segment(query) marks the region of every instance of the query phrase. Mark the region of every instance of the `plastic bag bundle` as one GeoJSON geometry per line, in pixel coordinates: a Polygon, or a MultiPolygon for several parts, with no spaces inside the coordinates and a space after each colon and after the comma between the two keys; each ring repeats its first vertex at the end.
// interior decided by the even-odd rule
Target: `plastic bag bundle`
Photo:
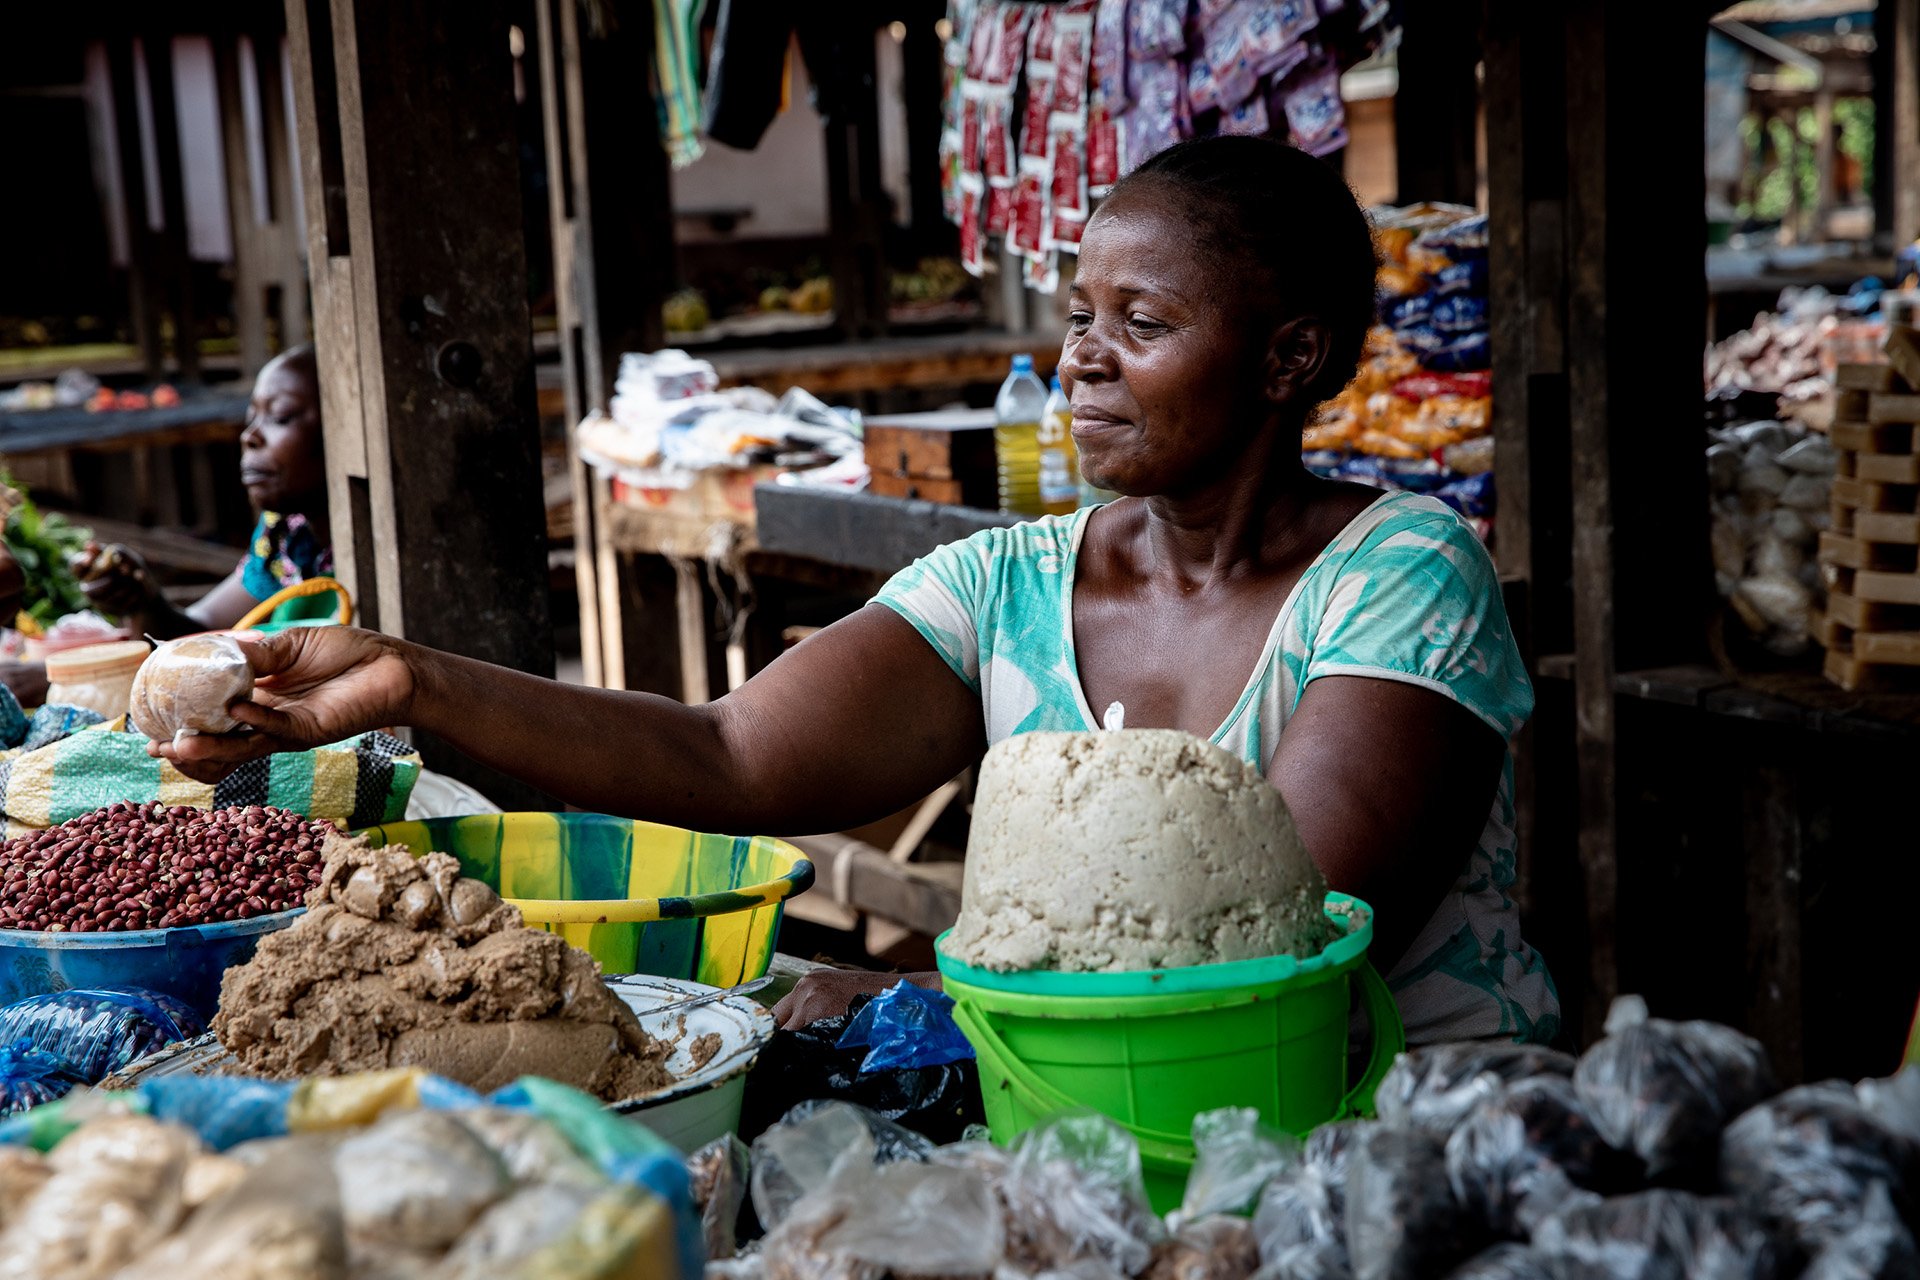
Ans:
{"type": "Polygon", "coordinates": [[[1061,1117],[1019,1136],[999,1192],[1007,1211],[1008,1261],[1036,1273],[1088,1263],[1104,1264],[1125,1277],[1144,1270],[1165,1231],[1147,1204],[1138,1147],[1133,1138],[1106,1116],[1089,1114],[1061,1117]]]}
{"type": "Polygon", "coordinates": [[[1909,1066],[1889,1078],[1864,1080],[1854,1087],[1864,1108],[1885,1126],[1903,1135],[1920,1150],[1920,1064],[1909,1066]]]}
{"type": "Polygon", "coordinates": [[[1454,1199],[1447,1176],[1444,1138],[1423,1129],[1368,1125],[1356,1137],[1351,1155],[1347,1187],[1347,1239],[1355,1280],[1421,1280],[1445,1273],[1488,1243],[1487,1233],[1454,1199]]]}
{"type": "Polygon", "coordinates": [[[694,1205],[700,1214],[706,1255],[709,1260],[732,1258],[735,1252],[736,1224],[745,1197],[750,1167],[750,1153],[735,1135],[728,1134],[706,1145],[688,1157],[694,1205]]]}
{"type": "Polygon", "coordinates": [[[1766,1053],[1758,1042],[1727,1027],[1707,1022],[1674,1022],[1648,1018],[1644,1002],[1635,996],[1617,999],[1606,1023],[1607,1036],[1583,1054],[1574,1072],[1575,1088],[1600,1134],[1610,1145],[1639,1157],[1649,1178],[1701,1173],[1711,1168],[1717,1139],[1728,1120],[1778,1091],[1766,1053]]]}
{"type": "Polygon", "coordinates": [[[835,1047],[843,1050],[863,1047],[868,1050],[859,1067],[862,1074],[891,1069],[917,1069],[975,1058],[975,1052],[951,1016],[954,1000],[942,992],[931,991],[904,980],[868,1002],[851,1020],[835,1047]]]}
{"type": "Polygon", "coordinates": [[[1536,1252],[1525,1246],[1510,1242],[1497,1245],[1474,1257],[1450,1274],[1446,1280],[1556,1280],[1536,1252]]]}
{"type": "Polygon", "coordinates": [[[1866,1204],[1852,1231],[1821,1248],[1803,1275],[1803,1280],[1899,1280],[1920,1275],[1920,1247],[1910,1229],[1898,1218],[1884,1184],[1876,1184],[1869,1192],[1866,1204]]]}
{"type": "Polygon", "coordinates": [[[1535,1234],[1532,1247],[1556,1280],[1772,1280],[1779,1274],[1777,1253],[1766,1230],[1730,1202],[1663,1188],[1627,1196],[1584,1201],[1544,1220],[1535,1234]]]}
{"type": "Polygon", "coordinates": [[[1794,1088],[1746,1112],[1727,1127],[1721,1143],[1721,1178],[1725,1188],[1751,1212],[1777,1225],[1808,1253],[1857,1230],[1873,1187],[1883,1187],[1896,1213],[1906,1215],[1914,1209],[1908,1171],[1920,1164],[1920,1151],[1903,1135],[1887,1127],[1863,1105],[1855,1088],[1833,1081],[1794,1088]]]}
{"type": "Polygon", "coordinates": [[[1263,1266],[1255,1273],[1254,1280],[1354,1280],[1348,1250],[1343,1243],[1327,1241],[1319,1243],[1303,1243],[1285,1247],[1270,1257],[1263,1253],[1263,1266]]]}
{"type": "Polygon", "coordinates": [[[1499,1236],[1525,1239],[1540,1219],[1563,1203],[1575,1188],[1593,1186],[1611,1153],[1581,1106],[1570,1079],[1555,1076],[1520,1082],[1482,1101],[1453,1132],[1446,1146],[1448,1176],[1456,1198],[1499,1236]]]}
{"type": "Polygon", "coordinates": [[[1401,1054],[1381,1082],[1374,1099],[1378,1118],[1384,1123],[1449,1133],[1479,1101],[1497,1091],[1500,1085],[1543,1075],[1572,1076],[1576,1064],[1571,1055],[1541,1046],[1498,1042],[1490,1043],[1462,1042],[1433,1045],[1401,1054]]]}
{"type": "Polygon", "coordinates": [[[227,711],[232,702],[250,697],[253,690],[253,672],[241,642],[227,634],[201,634],[161,643],[141,666],[134,679],[129,717],[132,723],[154,740],[170,740],[182,735],[229,733],[242,726],[227,711]]]}
{"type": "Polygon", "coordinates": [[[26,1043],[59,1059],[78,1080],[91,1084],[166,1045],[202,1034],[206,1026],[192,1010],[169,995],[132,988],[74,989],[31,997],[0,1008],[0,1045],[26,1043]]]}
{"type": "Polygon", "coordinates": [[[1232,1216],[1210,1216],[1191,1221],[1180,1227],[1173,1236],[1156,1247],[1151,1262],[1140,1280],[1246,1280],[1260,1263],[1252,1226],[1245,1218],[1232,1216]]]}
{"type": "Polygon", "coordinates": [[[1321,1126],[1310,1135],[1299,1160],[1271,1181],[1262,1194],[1253,1219],[1263,1261],[1276,1264],[1287,1252],[1307,1246],[1336,1250],[1342,1270],[1347,1267],[1345,1214],[1351,1151],[1361,1127],[1353,1121],[1321,1126]]]}
{"type": "Polygon", "coordinates": [[[10,1115],[65,1096],[77,1085],[85,1083],[62,1058],[36,1047],[25,1038],[0,1046],[0,1116],[10,1115]]]}
{"type": "Polygon", "coordinates": [[[824,1185],[837,1170],[902,1161],[924,1162],[933,1146],[924,1139],[861,1108],[844,1102],[802,1103],[752,1143],[751,1202],[760,1221],[769,1231],[779,1226],[796,1203],[813,1189],[824,1185]]]}
{"type": "Polygon", "coordinates": [[[1184,1222],[1194,1222],[1213,1214],[1243,1214],[1255,1206],[1266,1186],[1299,1158],[1300,1145],[1295,1139],[1264,1128],[1253,1108],[1232,1108],[1199,1114],[1193,1121],[1195,1159],[1179,1215],[1184,1222]]]}

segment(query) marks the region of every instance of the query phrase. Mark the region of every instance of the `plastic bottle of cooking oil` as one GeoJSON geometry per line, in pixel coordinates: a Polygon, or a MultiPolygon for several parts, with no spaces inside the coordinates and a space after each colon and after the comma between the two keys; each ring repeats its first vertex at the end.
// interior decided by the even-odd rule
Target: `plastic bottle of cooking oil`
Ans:
{"type": "Polygon", "coordinates": [[[1051,389],[1042,416],[1037,436],[1039,448],[1038,485],[1041,508],[1048,515],[1070,514],[1079,505],[1079,487],[1077,455],[1071,432],[1071,410],[1057,376],[1051,380],[1051,389]]]}
{"type": "Polygon", "coordinates": [[[1044,514],[1039,491],[1040,450],[1039,432],[1048,396],[1047,388],[1033,371],[1031,354],[1014,355],[1009,376],[1003,383],[995,402],[995,441],[1000,509],[1025,516],[1044,514]]]}

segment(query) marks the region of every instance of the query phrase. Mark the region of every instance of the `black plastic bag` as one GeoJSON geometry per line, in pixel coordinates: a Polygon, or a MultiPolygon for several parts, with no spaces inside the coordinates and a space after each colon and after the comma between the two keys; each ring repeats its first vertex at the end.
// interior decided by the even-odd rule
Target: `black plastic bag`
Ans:
{"type": "Polygon", "coordinates": [[[1565,1202],[1573,1189],[1593,1187],[1601,1181],[1611,1159],[1619,1159],[1602,1140],[1580,1102],[1570,1080],[1557,1076],[1545,1076],[1510,1086],[1479,1103],[1456,1128],[1446,1144],[1448,1177],[1456,1198],[1498,1236],[1524,1240],[1541,1219],[1565,1202]]]}
{"type": "Polygon", "coordinates": [[[1657,1189],[1628,1196],[1581,1201],[1544,1220],[1535,1234],[1532,1247],[1556,1280],[1774,1280],[1781,1275],[1777,1251],[1765,1228],[1730,1201],[1666,1189],[1657,1189]]]}
{"type": "Polygon", "coordinates": [[[1446,1280],[1555,1280],[1553,1274],[1535,1252],[1524,1245],[1510,1242],[1497,1245],[1471,1259],[1449,1275],[1446,1280]]]}
{"type": "Polygon", "coordinates": [[[1444,1274],[1490,1242],[1486,1231],[1454,1199],[1446,1173],[1445,1138],[1421,1129],[1368,1125],[1356,1135],[1351,1150],[1346,1193],[1346,1238],[1356,1280],[1422,1280],[1444,1274]]]}
{"type": "Polygon", "coordinates": [[[1856,1225],[1844,1236],[1834,1240],[1818,1252],[1801,1280],[1909,1280],[1920,1275],[1920,1247],[1911,1231],[1897,1216],[1886,1188],[1878,1183],[1869,1192],[1867,1202],[1856,1225]]]}
{"type": "Polygon", "coordinates": [[[1621,997],[1608,1015],[1607,1036],[1583,1054],[1573,1074],[1577,1092],[1599,1133],[1610,1145],[1639,1157],[1649,1180],[1709,1184],[1719,1135],[1729,1120],[1778,1091],[1769,1061],[1760,1043],[1727,1027],[1707,1022],[1672,1022],[1647,1017],[1645,1004],[1637,997],[1621,997]]]}
{"type": "Polygon", "coordinates": [[[749,1078],[740,1129],[741,1138],[749,1142],[781,1119],[794,1105],[807,1100],[835,1100],[853,1103],[944,1145],[960,1141],[969,1125],[984,1124],[976,1062],[968,1060],[917,1068],[890,1069],[864,1074],[859,1069],[868,1051],[863,1047],[837,1048],[838,1040],[872,997],[860,996],[850,1003],[847,1015],[820,1020],[798,1029],[778,1031],[761,1054],[749,1078]]]}
{"type": "Polygon", "coordinates": [[[1920,1154],[1906,1137],[1885,1125],[1861,1101],[1855,1088],[1837,1080],[1794,1088],[1744,1113],[1727,1128],[1721,1142],[1721,1177],[1724,1187],[1751,1212],[1775,1224],[1808,1254],[1857,1230],[1871,1190],[1882,1186],[1896,1216],[1910,1215],[1915,1207],[1908,1174],[1920,1154]]]}
{"type": "Polygon", "coordinates": [[[1417,1127],[1446,1135],[1482,1100],[1503,1084],[1544,1075],[1572,1076],[1575,1065],[1573,1056],[1544,1046],[1506,1042],[1460,1042],[1428,1046],[1400,1054],[1376,1090],[1375,1105],[1379,1120],[1390,1125],[1417,1127]]]}

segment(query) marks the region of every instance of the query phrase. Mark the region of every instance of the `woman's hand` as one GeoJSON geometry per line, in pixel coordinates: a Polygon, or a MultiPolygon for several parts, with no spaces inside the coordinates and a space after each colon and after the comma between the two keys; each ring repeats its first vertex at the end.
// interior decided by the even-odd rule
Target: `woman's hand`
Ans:
{"type": "Polygon", "coordinates": [[[80,582],[83,593],[95,610],[115,618],[138,617],[150,612],[162,599],[160,588],[144,560],[133,550],[117,544],[103,545],[91,541],[68,565],[80,582]]]}
{"type": "Polygon", "coordinates": [[[296,627],[272,636],[256,639],[239,634],[257,680],[253,700],[237,700],[228,711],[252,732],[192,736],[148,745],[150,754],[171,760],[187,775],[203,782],[216,782],[244,763],[279,752],[305,750],[409,721],[417,682],[407,645],[377,633],[344,627],[296,627]]]}
{"type": "Polygon", "coordinates": [[[932,990],[941,989],[941,976],[936,972],[908,974],[884,974],[853,970],[823,969],[808,974],[800,979],[792,990],[776,1004],[773,1014],[778,1026],[791,1030],[825,1019],[845,1014],[851,1001],[859,995],[878,995],[904,981],[932,990]]]}

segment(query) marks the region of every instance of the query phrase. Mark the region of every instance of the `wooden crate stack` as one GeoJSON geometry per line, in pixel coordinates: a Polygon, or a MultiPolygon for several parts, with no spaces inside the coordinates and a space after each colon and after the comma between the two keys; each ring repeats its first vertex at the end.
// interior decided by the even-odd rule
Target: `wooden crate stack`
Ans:
{"type": "Polygon", "coordinates": [[[1889,364],[1840,366],[1838,409],[1831,437],[1839,458],[1832,490],[1832,529],[1820,535],[1819,558],[1828,588],[1828,604],[1818,630],[1826,651],[1826,676],[1849,691],[1884,686],[1920,686],[1920,424],[1920,333],[1900,328],[1888,341],[1889,364]]]}

